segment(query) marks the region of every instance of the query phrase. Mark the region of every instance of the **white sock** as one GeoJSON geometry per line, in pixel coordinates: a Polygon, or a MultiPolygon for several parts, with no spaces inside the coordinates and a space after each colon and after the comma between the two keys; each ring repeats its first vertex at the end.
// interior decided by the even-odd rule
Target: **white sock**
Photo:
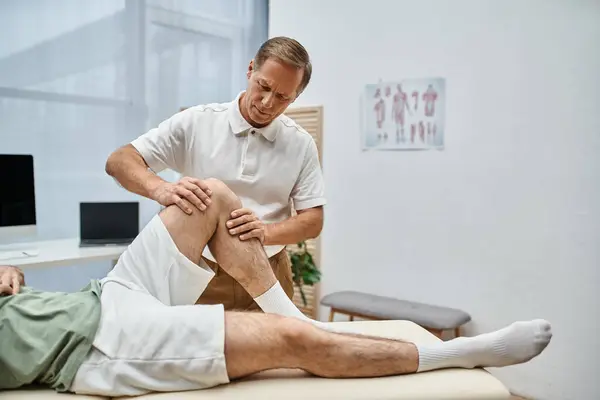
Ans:
{"type": "Polygon", "coordinates": [[[281,286],[278,280],[271,288],[261,295],[254,299],[254,300],[265,313],[269,313],[276,314],[288,317],[296,317],[305,320],[310,319],[304,315],[289,298],[281,286]]]}
{"type": "Polygon", "coordinates": [[[254,299],[263,312],[289,317],[294,317],[314,325],[326,331],[338,333],[361,333],[349,327],[335,326],[309,318],[300,311],[284,291],[278,280],[271,288],[261,295],[254,299]]]}
{"type": "Polygon", "coordinates": [[[544,320],[534,320],[516,322],[500,330],[472,337],[461,337],[445,342],[428,345],[417,345],[419,356],[419,363],[418,372],[422,372],[437,369],[457,367],[461,368],[492,367],[501,367],[526,362],[540,354],[548,345],[552,336],[550,324],[544,320]]]}

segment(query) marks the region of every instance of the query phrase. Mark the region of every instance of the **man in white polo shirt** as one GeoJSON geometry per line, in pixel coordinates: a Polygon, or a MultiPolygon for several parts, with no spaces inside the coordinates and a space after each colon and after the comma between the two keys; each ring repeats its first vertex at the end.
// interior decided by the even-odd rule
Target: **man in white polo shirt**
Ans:
{"type": "MultiPolygon", "coordinates": [[[[318,237],[323,225],[324,185],[316,144],[310,135],[292,120],[282,114],[307,86],[310,80],[312,68],[308,53],[301,44],[291,38],[277,37],[267,40],[258,50],[247,71],[248,85],[232,102],[219,104],[205,104],[188,108],[174,115],[132,142],[116,150],[107,161],[106,172],[117,180],[127,190],[152,199],[165,206],[176,204],[187,213],[204,212],[210,205],[210,191],[204,180],[215,178],[225,183],[241,199],[243,208],[233,212],[227,224],[231,234],[238,236],[240,240],[261,240],[273,270],[286,294],[292,299],[293,287],[291,267],[283,246],[318,237]],[[167,182],[155,174],[167,168],[177,171],[184,177],[175,183],[167,182]],[[290,205],[298,212],[292,218],[290,205]],[[182,199],[188,200],[196,209],[189,207],[182,199]]],[[[203,250],[203,260],[216,274],[198,300],[197,304],[224,304],[225,309],[258,310],[258,306],[238,282],[222,270],[207,247],[203,250]]]]}

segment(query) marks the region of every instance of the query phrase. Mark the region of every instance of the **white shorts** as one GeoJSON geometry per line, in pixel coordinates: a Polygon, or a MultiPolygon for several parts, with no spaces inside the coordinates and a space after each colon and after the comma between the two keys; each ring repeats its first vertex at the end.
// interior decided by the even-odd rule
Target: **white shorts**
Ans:
{"type": "Polygon", "coordinates": [[[155,391],[159,392],[204,389],[229,382],[224,355],[225,330],[223,305],[198,305],[194,304],[214,274],[207,265],[198,266],[180,253],[159,216],[155,216],[120,258],[116,266],[102,281],[101,308],[102,312],[99,328],[89,355],[78,370],[70,390],[79,394],[95,394],[113,397],[139,395],[155,391]]]}

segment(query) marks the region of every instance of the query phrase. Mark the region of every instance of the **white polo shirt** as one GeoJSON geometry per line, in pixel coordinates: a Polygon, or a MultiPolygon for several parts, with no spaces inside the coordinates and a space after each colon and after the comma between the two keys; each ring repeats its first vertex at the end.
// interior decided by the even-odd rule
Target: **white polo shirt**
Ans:
{"type": "MultiPolygon", "coordinates": [[[[298,210],[325,205],[324,183],[316,145],[311,135],[285,115],[281,115],[265,128],[254,128],[242,117],[239,107],[240,92],[234,101],[227,103],[194,106],[176,114],[136,139],[131,143],[140,153],[152,170],[157,174],[165,169],[171,169],[183,175],[200,179],[215,178],[224,182],[240,199],[244,207],[251,209],[265,224],[281,221],[291,216],[291,204],[298,210]]],[[[285,246],[264,246],[269,257],[281,251],[285,246]]],[[[204,251],[204,256],[215,261],[207,246],[204,251]]]]}

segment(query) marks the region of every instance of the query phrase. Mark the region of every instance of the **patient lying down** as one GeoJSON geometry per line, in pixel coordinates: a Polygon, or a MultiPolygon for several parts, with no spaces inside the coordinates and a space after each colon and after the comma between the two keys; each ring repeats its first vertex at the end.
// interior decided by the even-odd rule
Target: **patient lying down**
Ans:
{"type": "Polygon", "coordinates": [[[2,342],[0,349],[0,389],[10,389],[32,384],[41,384],[61,392],[114,396],[137,395],[153,392],[178,391],[211,388],[260,371],[277,368],[300,368],[314,375],[331,378],[372,377],[417,373],[446,368],[502,367],[526,362],[539,355],[548,345],[552,337],[550,324],[543,320],[520,321],[494,332],[427,345],[358,334],[349,323],[342,326],[314,321],[304,316],[285,294],[275,277],[260,241],[242,241],[228,233],[224,223],[232,210],[240,208],[239,200],[222,182],[210,180],[212,205],[205,211],[185,214],[176,205],[164,209],[150,221],[107,276],[74,293],[43,292],[25,286],[22,272],[14,267],[0,267],[0,335],[2,342]],[[265,313],[225,311],[222,305],[194,305],[214,274],[202,261],[202,250],[209,247],[221,267],[244,287],[265,313]]]}

